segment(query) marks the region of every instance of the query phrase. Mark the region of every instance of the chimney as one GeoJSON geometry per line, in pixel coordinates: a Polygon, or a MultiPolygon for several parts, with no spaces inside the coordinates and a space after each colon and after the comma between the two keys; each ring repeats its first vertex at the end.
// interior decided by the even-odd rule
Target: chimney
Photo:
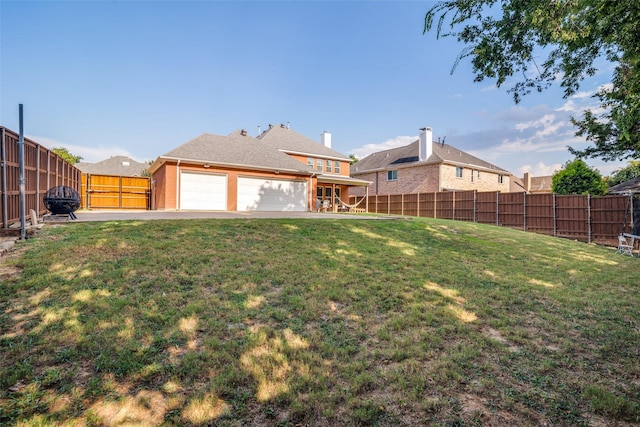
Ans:
{"type": "Polygon", "coordinates": [[[524,188],[527,193],[531,191],[531,177],[529,172],[525,172],[524,175],[523,180],[524,188]]]}
{"type": "Polygon", "coordinates": [[[241,133],[242,136],[246,136],[247,135],[247,131],[244,129],[242,129],[240,133],[241,133]]]}
{"type": "Polygon", "coordinates": [[[422,162],[427,160],[431,156],[432,152],[433,145],[432,134],[432,128],[429,127],[421,128],[421,132],[419,138],[419,161],[422,162]]]}
{"type": "Polygon", "coordinates": [[[329,132],[325,131],[321,134],[321,141],[320,139],[321,144],[328,148],[331,148],[331,135],[329,132]]]}

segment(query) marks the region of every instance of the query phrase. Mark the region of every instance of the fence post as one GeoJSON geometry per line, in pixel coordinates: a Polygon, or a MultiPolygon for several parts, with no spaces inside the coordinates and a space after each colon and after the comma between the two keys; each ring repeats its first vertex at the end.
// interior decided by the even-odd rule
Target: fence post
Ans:
{"type": "Polygon", "coordinates": [[[477,222],[477,190],[474,190],[473,211],[473,221],[474,223],[477,222]]]}
{"type": "Polygon", "coordinates": [[[390,215],[390,194],[388,194],[387,197],[387,207],[388,207],[387,211],[387,215],[390,215]]]}
{"type": "Polygon", "coordinates": [[[526,204],[526,192],[523,192],[523,231],[527,231],[526,212],[527,205],[526,204]]]}
{"type": "Polygon", "coordinates": [[[553,221],[554,237],[557,237],[557,215],[556,208],[557,210],[556,197],[556,193],[553,193],[553,221]]]}
{"type": "Polygon", "coordinates": [[[434,192],[434,216],[432,217],[437,218],[437,194],[438,193],[434,192]]]}
{"type": "Polygon", "coordinates": [[[404,216],[404,193],[401,193],[401,215],[404,216]]]}
{"type": "Polygon", "coordinates": [[[499,226],[499,191],[496,191],[496,226],[499,226]]]}
{"type": "Polygon", "coordinates": [[[453,190],[452,205],[452,220],[454,220],[456,219],[455,215],[456,197],[456,192],[457,191],[453,190]]]}
{"type": "Polygon", "coordinates": [[[7,194],[7,188],[6,165],[6,159],[5,136],[5,130],[6,129],[2,128],[1,133],[0,159],[2,170],[2,208],[3,228],[8,228],[8,217],[7,194]]]}
{"type": "Polygon", "coordinates": [[[587,195],[587,201],[588,207],[587,205],[588,221],[588,243],[591,243],[592,230],[591,211],[591,200],[589,192],[587,195]]]}
{"type": "Polygon", "coordinates": [[[417,196],[417,217],[420,217],[420,200],[419,196],[420,194],[418,191],[417,196]]]}

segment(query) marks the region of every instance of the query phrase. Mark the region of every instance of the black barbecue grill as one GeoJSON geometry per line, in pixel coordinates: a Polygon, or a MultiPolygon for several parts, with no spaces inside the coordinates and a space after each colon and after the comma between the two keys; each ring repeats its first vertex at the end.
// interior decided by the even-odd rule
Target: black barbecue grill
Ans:
{"type": "Polygon", "coordinates": [[[43,198],[43,202],[46,208],[54,215],[63,214],[67,214],[72,219],[77,219],[74,213],[80,206],[80,197],[77,191],[71,187],[63,186],[56,186],[48,190],[43,198]]]}

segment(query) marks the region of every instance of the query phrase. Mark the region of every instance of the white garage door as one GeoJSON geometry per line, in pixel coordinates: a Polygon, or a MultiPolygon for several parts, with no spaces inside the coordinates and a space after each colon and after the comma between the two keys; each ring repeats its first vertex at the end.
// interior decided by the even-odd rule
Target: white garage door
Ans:
{"type": "Polygon", "coordinates": [[[298,181],[267,179],[238,177],[238,211],[307,211],[307,203],[308,197],[306,181],[298,181]]]}
{"type": "Polygon", "coordinates": [[[189,210],[227,210],[227,176],[201,173],[181,172],[180,179],[180,209],[189,210]]]}

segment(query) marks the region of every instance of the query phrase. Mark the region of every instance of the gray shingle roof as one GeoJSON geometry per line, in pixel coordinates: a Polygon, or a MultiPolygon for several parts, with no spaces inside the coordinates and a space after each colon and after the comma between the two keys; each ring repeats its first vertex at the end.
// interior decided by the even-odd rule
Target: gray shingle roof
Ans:
{"type": "Polygon", "coordinates": [[[350,158],[344,155],[286,127],[282,126],[275,126],[265,131],[257,137],[262,143],[282,151],[290,153],[298,153],[321,157],[327,157],[345,160],[350,158]]]}
{"type": "Polygon", "coordinates": [[[296,160],[249,135],[242,135],[242,131],[236,131],[227,136],[208,134],[203,134],[183,144],[161,156],[161,158],[181,159],[213,164],[251,168],[299,172],[305,174],[313,172],[307,165],[296,160]]]}
{"type": "MultiPolygon", "coordinates": [[[[416,166],[419,162],[419,139],[405,146],[378,152],[372,154],[359,161],[351,166],[351,175],[355,175],[374,170],[394,169],[398,167],[409,166],[416,166]]],[[[447,163],[474,166],[480,168],[492,170],[503,173],[509,174],[509,172],[488,162],[482,160],[447,144],[441,144],[434,141],[432,155],[422,164],[447,163]]]]}
{"type": "Polygon", "coordinates": [[[90,163],[82,162],[74,165],[84,173],[104,175],[127,176],[142,176],[143,171],[148,168],[147,164],[138,162],[126,156],[114,156],[96,163],[90,163]]]}
{"type": "Polygon", "coordinates": [[[608,193],[613,193],[624,194],[629,193],[636,194],[640,193],[640,177],[636,177],[628,181],[615,185],[608,189],[608,193]]]}

